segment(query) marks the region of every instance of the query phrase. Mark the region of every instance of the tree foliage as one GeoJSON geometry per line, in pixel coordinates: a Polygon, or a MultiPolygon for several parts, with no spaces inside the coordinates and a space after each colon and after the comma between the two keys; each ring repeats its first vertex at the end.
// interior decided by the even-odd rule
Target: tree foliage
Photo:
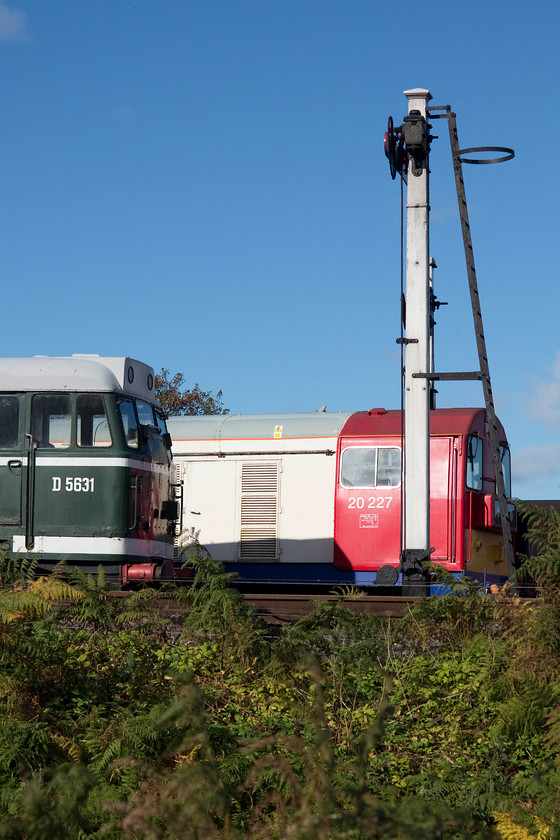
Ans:
{"type": "Polygon", "coordinates": [[[215,414],[222,415],[228,413],[228,409],[224,408],[222,401],[222,393],[220,389],[214,397],[211,391],[202,391],[197,382],[192,389],[184,388],[185,379],[183,374],[179,372],[171,375],[168,369],[162,368],[159,374],[155,374],[155,390],[158,401],[167,416],[190,415],[208,415],[215,414]]]}

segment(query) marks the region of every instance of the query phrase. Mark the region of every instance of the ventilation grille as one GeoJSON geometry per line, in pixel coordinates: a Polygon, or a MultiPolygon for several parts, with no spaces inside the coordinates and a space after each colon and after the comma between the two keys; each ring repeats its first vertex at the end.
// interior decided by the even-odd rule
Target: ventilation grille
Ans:
{"type": "Polygon", "coordinates": [[[248,496],[242,497],[241,508],[241,522],[242,526],[256,526],[265,525],[276,526],[276,513],[277,509],[276,498],[271,496],[270,497],[255,494],[254,496],[248,496]]]}
{"type": "Polygon", "coordinates": [[[240,551],[240,559],[247,560],[274,560],[277,556],[277,548],[276,529],[249,529],[241,528],[240,551]]]}
{"type": "Polygon", "coordinates": [[[278,555],[277,532],[278,500],[278,467],[276,463],[267,463],[254,462],[242,464],[241,477],[241,507],[239,557],[243,560],[275,560],[278,555]]]}
{"type": "Polygon", "coordinates": [[[242,465],[242,495],[249,493],[272,493],[276,497],[278,486],[278,472],[276,463],[248,463],[242,465]]]}

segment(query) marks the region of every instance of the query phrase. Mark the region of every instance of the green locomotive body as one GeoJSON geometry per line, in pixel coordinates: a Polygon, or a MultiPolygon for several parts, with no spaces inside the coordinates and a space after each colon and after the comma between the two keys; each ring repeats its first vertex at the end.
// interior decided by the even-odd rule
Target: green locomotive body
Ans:
{"type": "Polygon", "coordinates": [[[163,414],[155,401],[153,368],[129,358],[76,355],[71,357],[0,358],[0,548],[14,555],[37,557],[40,570],[50,570],[59,562],[93,571],[102,563],[108,575],[119,575],[124,583],[172,574],[173,545],[178,508],[173,481],[171,445],[163,414]]]}

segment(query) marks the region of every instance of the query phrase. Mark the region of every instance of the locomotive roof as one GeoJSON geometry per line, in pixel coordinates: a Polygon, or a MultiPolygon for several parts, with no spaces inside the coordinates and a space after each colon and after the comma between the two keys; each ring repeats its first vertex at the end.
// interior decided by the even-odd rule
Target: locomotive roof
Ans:
{"type": "Polygon", "coordinates": [[[188,416],[170,417],[166,422],[173,441],[186,440],[270,439],[281,438],[285,439],[323,437],[338,437],[344,425],[350,416],[350,412],[327,412],[319,411],[313,413],[281,414],[188,416]]]}
{"type": "Polygon", "coordinates": [[[0,391],[59,391],[112,392],[123,393],[155,401],[153,369],[143,363],[128,357],[104,357],[97,355],[84,355],[76,354],[70,357],[37,356],[26,358],[0,358],[0,391]]]}
{"type": "MultiPolygon", "coordinates": [[[[432,410],[430,414],[430,435],[466,434],[470,431],[485,435],[486,413],[485,409],[478,407],[461,407],[457,408],[443,408],[432,410]]],[[[349,418],[342,432],[343,437],[359,437],[373,434],[378,435],[399,435],[401,428],[401,410],[374,409],[369,411],[354,412],[349,418]]],[[[498,420],[498,432],[501,440],[506,441],[505,431],[498,420]]]]}
{"type": "MultiPolygon", "coordinates": [[[[401,428],[401,410],[387,410],[378,408],[359,412],[321,412],[296,414],[181,416],[168,418],[167,425],[173,440],[214,440],[294,438],[334,437],[357,437],[373,435],[399,435],[401,428]]],[[[430,411],[430,431],[431,435],[464,434],[471,430],[485,434],[486,412],[481,408],[453,408],[430,411]]],[[[505,441],[505,432],[498,421],[499,436],[505,441]]]]}

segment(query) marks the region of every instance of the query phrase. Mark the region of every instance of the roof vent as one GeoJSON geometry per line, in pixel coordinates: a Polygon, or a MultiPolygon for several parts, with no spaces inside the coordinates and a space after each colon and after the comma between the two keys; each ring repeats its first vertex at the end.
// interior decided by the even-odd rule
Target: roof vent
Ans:
{"type": "Polygon", "coordinates": [[[387,410],[383,408],[373,408],[368,411],[369,416],[370,415],[383,415],[387,413],[387,410]]]}

